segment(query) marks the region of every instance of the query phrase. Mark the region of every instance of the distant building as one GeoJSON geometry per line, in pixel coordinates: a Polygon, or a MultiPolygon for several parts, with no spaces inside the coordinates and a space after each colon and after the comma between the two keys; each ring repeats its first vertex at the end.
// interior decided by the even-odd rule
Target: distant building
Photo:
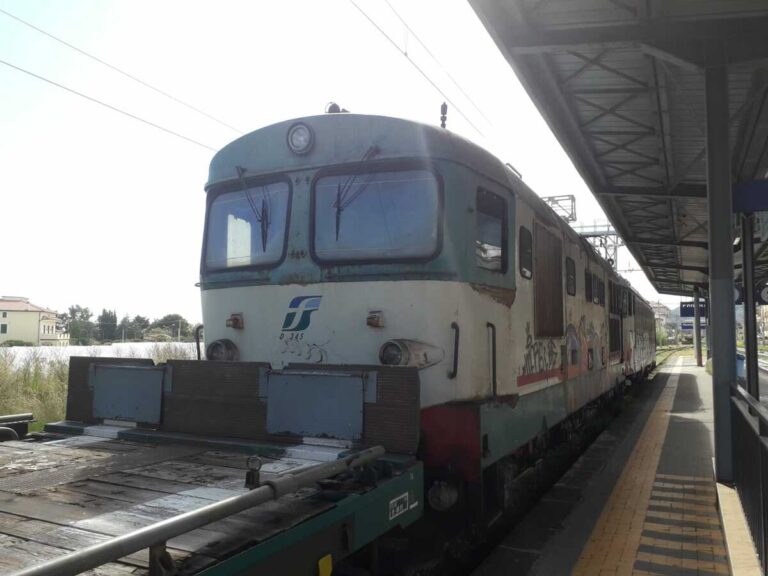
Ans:
{"type": "Polygon", "coordinates": [[[650,304],[655,316],[656,326],[657,331],[663,329],[668,322],[670,315],[670,309],[666,306],[660,302],[650,304]]]}
{"type": "Polygon", "coordinates": [[[36,345],[49,345],[64,346],[69,344],[69,334],[58,324],[56,311],[41,307],[29,302],[28,298],[23,297],[3,296],[0,299],[0,344],[10,340],[27,342],[36,345]]]}

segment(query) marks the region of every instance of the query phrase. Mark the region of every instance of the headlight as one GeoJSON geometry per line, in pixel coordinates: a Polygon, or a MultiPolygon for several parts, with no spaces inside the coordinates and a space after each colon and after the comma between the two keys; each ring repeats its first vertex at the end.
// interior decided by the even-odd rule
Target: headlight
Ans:
{"type": "Polygon", "coordinates": [[[296,123],[289,128],[287,135],[287,143],[292,152],[296,154],[306,154],[311,150],[314,138],[311,129],[306,124],[300,123],[296,123]]]}
{"type": "Polygon", "coordinates": [[[239,352],[237,347],[230,339],[221,339],[213,342],[206,347],[206,356],[207,360],[216,361],[235,361],[239,360],[239,352]]]}
{"type": "Polygon", "coordinates": [[[385,365],[407,365],[409,360],[409,354],[406,346],[397,341],[387,341],[380,349],[379,356],[381,363],[385,365]]]}
{"type": "Polygon", "coordinates": [[[440,348],[418,341],[406,339],[393,339],[385,342],[381,347],[379,351],[379,358],[382,364],[393,366],[411,366],[420,369],[434,365],[442,361],[444,357],[444,351],[440,348]]]}

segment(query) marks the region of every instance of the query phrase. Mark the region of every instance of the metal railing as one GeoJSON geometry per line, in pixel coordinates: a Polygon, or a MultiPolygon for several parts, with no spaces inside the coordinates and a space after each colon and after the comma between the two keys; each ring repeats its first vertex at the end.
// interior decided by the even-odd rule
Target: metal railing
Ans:
{"type": "Polygon", "coordinates": [[[740,498],[753,540],[761,562],[762,573],[768,576],[768,487],[768,409],[739,385],[731,384],[732,439],[734,483],[740,498]]]}
{"type": "Polygon", "coordinates": [[[301,488],[371,462],[383,456],[385,452],[384,447],[376,446],[338,460],[317,465],[294,474],[288,474],[262,482],[260,486],[245,494],[232,497],[145,527],[122,536],[116,537],[96,545],[57,558],[36,566],[17,572],[12,576],[73,576],[144,549],[149,549],[149,571],[152,576],[173,573],[173,562],[165,548],[166,541],[211,523],[228,517],[268,501],[296,491],[301,488]]]}
{"type": "MultiPolygon", "coordinates": [[[[758,352],[757,356],[758,358],[758,368],[764,371],[768,371],[768,353],[762,352],[758,352]]],[[[745,350],[742,348],[737,348],[737,353],[743,355],[745,354],[745,350]]]]}

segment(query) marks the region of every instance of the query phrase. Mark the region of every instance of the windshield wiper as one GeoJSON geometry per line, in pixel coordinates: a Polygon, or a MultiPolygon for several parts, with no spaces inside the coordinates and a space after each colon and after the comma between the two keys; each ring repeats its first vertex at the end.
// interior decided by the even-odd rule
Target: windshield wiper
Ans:
{"type": "Polygon", "coordinates": [[[257,208],[254,200],[250,194],[250,191],[245,183],[244,176],[245,170],[240,166],[236,166],[237,173],[241,184],[242,189],[257,221],[260,225],[260,232],[262,244],[262,251],[266,253],[266,247],[267,243],[269,226],[271,222],[268,203],[269,191],[267,185],[264,186],[265,191],[265,195],[262,199],[260,212],[257,208]]]}
{"type": "MultiPolygon", "coordinates": [[[[347,199],[347,196],[357,180],[358,174],[354,174],[348,179],[343,188],[341,187],[341,183],[337,184],[337,189],[336,200],[334,204],[335,212],[335,226],[336,242],[339,238],[341,218],[341,212],[364,192],[372,180],[372,175],[368,175],[368,180],[364,183],[347,199]]],[[[361,162],[367,162],[379,154],[380,150],[377,145],[372,145],[362,157],[361,162]]]]}

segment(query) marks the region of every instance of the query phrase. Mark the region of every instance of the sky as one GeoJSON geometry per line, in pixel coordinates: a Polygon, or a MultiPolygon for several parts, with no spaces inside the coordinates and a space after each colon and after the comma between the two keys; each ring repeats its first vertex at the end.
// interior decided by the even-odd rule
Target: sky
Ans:
{"type": "MultiPolygon", "coordinates": [[[[0,0],[0,8],[215,118],[197,112],[138,83],[0,12],[0,254],[0,295],[28,296],[32,302],[62,311],[75,303],[97,312],[114,308],[118,315],[159,317],[177,312],[194,322],[200,320],[199,266],[208,164],[214,152],[242,134],[279,121],[322,112],[331,100],[353,112],[385,115],[438,124],[440,104],[449,98],[448,128],[478,143],[519,170],[527,184],[541,196],[575,194],[579,223],[606,222],[605,216],[466,0],[355,0],[360,10],[349,0],[306,1],[54,0],[0,0]],[[15,69],[8,63],[176,133],[171,134],[15,69]],[[392,42],[371,24],[361,10],[392,38],[392,42]],[[395,10],[415,34],[408,32],[395,10]]],[[[648,300],[659,298],[642,272],[624,249],[617,267],[648,300]]],[[[661,296],[662,302],[675,306],[679,297],[661,296]]]]}

